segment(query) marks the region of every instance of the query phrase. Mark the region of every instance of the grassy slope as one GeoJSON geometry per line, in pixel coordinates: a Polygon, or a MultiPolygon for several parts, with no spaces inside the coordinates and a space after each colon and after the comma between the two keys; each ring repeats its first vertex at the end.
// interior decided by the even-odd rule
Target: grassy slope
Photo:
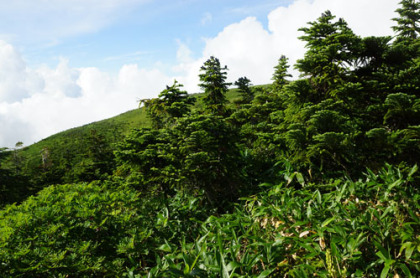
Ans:
{"type": "Polygon", "coordinates": [[[76,144],[85,138],[93,130],[95,130],[109,140],[109,141],[114,142],[128,133],[131,129],[145,127],[149,126],[149,121],[146,116],[145,110],[141,108],[129,111],[114,117],[100,121],[91,123],[83,126],[70,129],[53,135],[23,149],[22,154],[26,157],[38,157],[43,149],[58,145],[62,142],[66,142],[68,144],[76,144]]]}
{"type": "MultiPolygon", "coordinates": [[[[56,180],[64,176],[63,169],[50,169],[50,178],[45,179],[37,174],[43,174],[45,170],[42,161],[43,155],[47,154],[47,161],[54,163],[56,168],[59,164],[66,168],[73,169],[78,165],[83,162],[91,148],[89,141],[93,135],[99,138],[113,150],[116,143],[120,142],[131,130],[135,128],[150,127],[151,123],[144,108],[140,108],[126,112],[111,118],[77,127],[55,134],[29,146],[22,148],[15,153],[10,152],[10,158],[3,162],[3,167],[15,171],[17,166],[26,174],[30,180],[37,180],[35,188],[43,188],[42,184],[53,184],[65,182],[56,180]],[[14,158],[17,153],[20,161],[18,165],[14,158]]],[[[229,104],[234,110],[235,104],[233,103],[241,98],[237,89],[230,89],[226,95],[229,104]]],[[[202,101],[203,94],[193,94],[197,100],[193,110],[199,110],[204,107],[202,101]]],[[[269,90],[269,85],[258,86],[269,90]]],[[[68,182],[73,180],[64,179],[68,182]]]]}
{"type": "MultiPolygon", "coordinates": [[[[69,149],[75,149],[74,146],[80,143],[94,130],[99,134],[104,136],[107,141],[112,143],[117,142],[130,132],[129,131],[135,128],[150,127],[150,122],[144,108],[139,108],[123,113],[114,117],[67,130],[53,135],[22,149],[22,155],[30,160],[40,160],[40,154],[44,148],[49,148],[60,145],[64,147],[72,145],[69,149]]],[[[232,89],[228,91],[226,96],[230,103],[239,98],[237,89],[232,89]]],[[[194,95],[198,100],[196,106],[197,109],[202,106],[201,101],[202,94],[196,94],[194,95]]]]}

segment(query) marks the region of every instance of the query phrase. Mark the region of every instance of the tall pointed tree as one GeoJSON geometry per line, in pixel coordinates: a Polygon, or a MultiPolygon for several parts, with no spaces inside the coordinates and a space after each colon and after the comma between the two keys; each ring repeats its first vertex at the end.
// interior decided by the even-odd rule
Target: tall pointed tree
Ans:
{"type": "Polygon", "coordinates": [[[226,93],[230,84],[231,83],[226,82],[227,74],[227,66],[222,67],[218,58],[211,56],[204,64],[200,69],[201,73],[199,74],[200,82],[199,86],[204,90],[205,95],[203,99],[206,109],[215,114],[221,115],[225,113],[226,109],[225,105],[227,101],[226,98],[226,93]]]}
{"type": "Polygon", "coordinates": [[[415,39],[419,37],[420,33],[420,24],[419,26],[420,18],[420,2],[417,0],[403,0],[399,3],[401,7],[395,11],[399,14],[399,17],[393,19],[397,24],[397,26],[394,26],[393,29],[397,34],[398,39],[404,38],[415,39]]]}
{"type": "Polygon", "coordinates": [[[283,87],[283,86],[287,84],[287,80],[284,78],[288,77],[292,77],[292,75],[288,74],[288,70],[289,66],[288,63],[288,59],[286,56],[282,55],[279,59],[277,64],[274,68],[275,70],[272,78],[273,82],[273,86],[275,91],[280,91],[283,87]]]}
{"type": "Polygon", "coordinates": [[[306,48],[308,49],[303,58],[297,61],[296,68],[301,72],[303,76],[308,76],[316,91],[321,94],[326,94],[341,84],[348,72],[351,71],[357,58],[357,53],[361,43],[360,38],[354,34],[347,24],[345,20],[341,19],[335,20],[335,16],[329,11],[325,11],[315,22],[309,22],[309,27],[298,29],[306,33],[299,38],[306,42],[306,48]]]}

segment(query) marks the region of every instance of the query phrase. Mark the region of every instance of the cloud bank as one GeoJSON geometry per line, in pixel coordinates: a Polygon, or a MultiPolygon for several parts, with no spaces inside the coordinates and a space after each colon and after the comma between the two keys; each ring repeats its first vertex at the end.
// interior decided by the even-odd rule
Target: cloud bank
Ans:
{"type": "MultiPolygon", "coordinates": [[[[345,19],[356,34],[363,36],[376,35],[392,35],[392,18],[396,16],[394,10],[398,8],[398,0],[297,0],[286,7],[280,7],[270,12],[267,16],[268,22],[267,27],[255,17],[248,17],[239,22],[227,26],[214,37],[205,39],[205,47],[198,55],[190,50],[187,44],[178,40],[177,64],[173,65],[171,73],[165,73],[157,69],[144,69],[141,64],[131,64],[122,66],[116,74],[104,72],[95,67],[85,68],[70,68],[66,59],[61,59],[55,68],[44,66],[37,68],[28,67],[21,55],[13,45],[0,40],[0,146],[12,147],[17,141],[23,141],[27,145],[60,131],[116,115],[137,107],[137,99],[156,97],[166,84],[172,84],[174,78],[181,82],[190,93],[198,92],[198,77],[200,66],[212,55],[218,57],[223,65],[227,65],[229,69],[228,76],[230,83],[245,75],[255,84],[271,83],[272,70],[281,54],[289,57],[291,65],[304,54],[304,44],[297,39],[301,34],[297,29],[306,26],[307,22],[316,20],[322,12],[328,9],[334,14],[345,19]],[[193,54],[199,59],[192,59],[193,54]]],[[[112,9],[117,0],[106,0],[104,9],[112,9]]],[[[125,0],[126,5],[141,0],[125,0]]],[[[297,73],[293,71],[293,76],[297,78],[297,73]]]]}
{"type": "Polygon", "coordinates": [[[201,63],[211,55],[218,57],[222,64],[227,65],[229,69],[229,78],[232,82],[245,75],[255,84],[262,84],[271,82],[273,69],[281,55],[285,55],[289,58],[290,70],[295,79],[299,77],[299,73],[292,68],[296,60],[302,58],[305,52],[304,43],[297,38],[303,34],[297,30],[306,26],[308,22],[316,20],[324,11],[329,10],[339,18],[344,18],[356,34],[362,36],[384,36],[393,34],[391,27],[395,23],[391,20],[398,15],[394,12],[398,7],[399,0],[295,0],[289,6],[276,8],[268,14],[268,25],[266,29],[255,17],[249,17],[237,23],[226,26],[215,38],[205,38],[206,43],[202,58],[187,64],[175,67],[175,69],[183,72],[185,76],[180,78],[193,92],[199,88],[193,85],[198,83],[197,72],[201,63]]]}
{"type": "Polygon", "coordinates": [[[115,76],[95,68],[70,68],[66,60],[62,59],[54,69],[44,66],[37,69],[29,69],[17,51],[9,44],[0,41],[0,111],[0,146],[12,147],[17,141],[22,141],[26,144],[30,144],[57,132],[88,123],[110,117],[137,107],[139,99],[154,97],[162,88],[163,84],[171,84],[171,79],[158,70],[145,70],[134,64],[123,66],[115,76]]]}

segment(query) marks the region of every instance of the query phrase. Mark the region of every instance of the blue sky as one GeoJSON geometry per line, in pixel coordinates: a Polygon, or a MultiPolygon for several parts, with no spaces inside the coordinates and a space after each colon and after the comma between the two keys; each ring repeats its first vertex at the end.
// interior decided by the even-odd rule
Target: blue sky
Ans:
{"type": "Polygon", "coordinates": [[[102,22],[101,18],[89,22],[89,11],[85,14],[69,11],[62,21],[59,16],[66,13],[67,5],[63,5],[61,10],[59,5],[55,8],[41,8],[36,12],[32,12],[25,9],[15,10],[15,14],[8,12],[0,13],[3,19],[0,23],[0,29],[2,33],[13,34],[13,40],[29,65],[34,66],[41,64],[56,65],[59,56],[69,58],[69,65],[75,67],[88,67],[93,65],[101,69],[109,71],[115,70],[127,63],[140,63],[146,67],[153,67],[155,63],[159,61],[169,64],[175,63],[177,47],[180,41],[188,45],[197,58],[205,44],[203,38],[215,37],[224,27],[250,16],[256,17],[263,25],[267,26],[267,14],[272,10],[280,6],[285,6],[293,1],[287,0],[214,0],[210,1],[200,0],[158,0],[156,1],[131,1],[109,13],[109,21],[102,22]],[[65,29],[71,28],[72,22],[71,13],[75,14],[73,19],[84,22],[92,27],[72,33],[65,29]],[[55,17],[47,13],[57,13],[55,17]],[[55,27],[50,30],[51,24],[55,27]]]}
{"type": "MultiPolygon", "coordinates": [[[[117,115],[137,107],[139,99],[155,97],[176,78],[191,93],[199,92],[198,77],[200,66],[212,55],[228,66],[228,81],[232,82],[245,75],[255,84],[270,84],[273,68],[281,55],[287,55],[292,66],[305,53],[304,44],[297,39],[301,34],[297,30],[317,18],[327,9],[339,17],[343,17],[356,34],[363,36],[392,35],[391,25],[399,0],[188,0],[0,0],[0,146],[13,147],[16,142],[21,141],[28,145],[60,131],[117,115]]],[[[291,67],[292,78],[298,78],[299,74],[291,67]]]]}

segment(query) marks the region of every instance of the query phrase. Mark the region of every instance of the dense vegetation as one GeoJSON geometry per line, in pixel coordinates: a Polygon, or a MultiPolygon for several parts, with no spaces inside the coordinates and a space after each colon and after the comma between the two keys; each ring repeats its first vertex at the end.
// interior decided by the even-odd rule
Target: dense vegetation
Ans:
{"type": "Polygon", "coordinates": [[[420,176],[417,165],[420,155],[420,3],[413,0],[403,0],[396,19],[395,37],[358,37],[343,19],[337,19],[328,11],[301,29],[308,52],[294,65],[302,74],[301,79],[290,81],[288,58],[281,55],[273,74],[273,84],[254,87],[246,76],[234,82],[238,88],[233,92],[226,81],[228,68],[211,56],[198,72],[203,95],[190,96],[177,81],[161,92],[157,99],[141,100],[144,105],[137,128],[132,129],[133,111],[115,119],[68,131],[65,136],[57,135],[28,148],[0,151],[0,184],[2,208],[0,212],[0,277],[310,277],[416,277],[420,272],[420,176]]]}

